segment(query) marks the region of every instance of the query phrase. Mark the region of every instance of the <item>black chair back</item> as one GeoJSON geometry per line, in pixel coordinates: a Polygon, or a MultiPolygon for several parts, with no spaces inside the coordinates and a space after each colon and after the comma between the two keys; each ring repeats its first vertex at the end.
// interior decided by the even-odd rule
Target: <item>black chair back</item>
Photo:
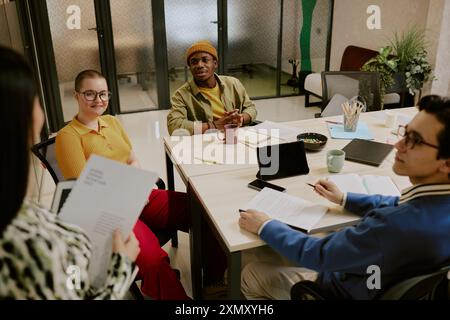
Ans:
{"type": "Polygon", "coordinates": [[[51,138],[41,142],[35,145],[31,148],[32,153],[38,158],[48,171],[52,177],[56,185],[60,181],[65,180],[58,166],[56,158],[55,149],[55,137],[51,138]]]}

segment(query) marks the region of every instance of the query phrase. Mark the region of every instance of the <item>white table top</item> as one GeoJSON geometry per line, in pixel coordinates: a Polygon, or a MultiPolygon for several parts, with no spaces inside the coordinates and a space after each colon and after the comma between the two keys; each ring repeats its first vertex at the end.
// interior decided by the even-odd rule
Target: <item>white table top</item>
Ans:
{"type": "MultiPolygon", "coordinates": [[[[255,196],[257,192],[247,187],[248,183],[255,179],[259,167],[255,164],[250,164],[238,166],[228,165],[190,165],[180,164],[180,168],[186,174],[186,178],[197,195],[228,248],[231,252],[243,250],[264,245],[265,243],[258,237],[240,229],[238,225],[239,208],[243,206],[255,196]]],[[[332,209],[319,222],[317,226],[333,224],[339,224],[355,217],[347,212],[342,212],[339,207],[332,204],[316,194],[305,182],[314,182],[318,179],[329,175],[326,166],[326,151],[332,149],[342,149],[350,140],[329,139],[328,143],[322,151],[313,153],[307,153],[308,162],[311,172],[307,175],[270,181],[273,183],[287,188],[287,193],[317,203],[324,204],[332,209]]],[[[340,174],[350,173],[383,175],[390,176],[401,190],[410,185],[408,178],[395,175],[392,171],[392,165],[394,161],[395,152],[391,152],[379,167],[372,166],[346,161],[343,169],[340,174]]],[[[393,143],[397,142],[397,137],[391,133],[392,129],[384,127],[384,121],[374,116],[376,113],[366,113],[361,115],[361,119],[366,122],[374,136],[376,141],[393,143]]],[[[311,131],[329,135],[325,120],[340,120],[340,117],[331,117],[298,121],[287,123],[292,126],[298,127],[301,132],[311,131]]],[[[414,116],[416,108],[405,108],[397,111],[403,114],[414,116]]]]}
{"type": "MultiPolygon", "coordinates": [[[[190,177],[251,168],[257,170],[258,167],[255,149],[247,147],[241,143],[234,145],[224,145],[221,141],[210,142],[213,136],[197,135],[196,136],[170,137],[164,137],[164,145],[174,164],[179,170],[182,179],[186,185],[190,177]],[[229,157],[237,161],[230,161],[235,164],[216,164],[204,163],[196,158],[202,158],[202,152],[209,154],[214,147],[217,150],[221,150],[229,157]]],[[[349,143],[349,140],[331,139],[329,133],[326,120],[338,121],[342,121],[342,116],[303,120],[283,123],[293,127],[298,128],[298,133],[309,132],[314,132],[326,135],[329,139],[325,148],[321,152],[307,153],[309,165],[317,159],[324,163],[327,150],[334,149],[342,149],[345,145],[349,143]]],[[[385,143],[394,143],[397,139],[396,135],[391,133],[392,129],[386,128],[383,120],[379,119],[379,115],[384,113],[384,111],[379,111],[361,114],[360,119],[367,124],[374,136],[374,140],[385,143]]],[[[418,111],[415,107],[410,108],[396,109],[395,111],[401,114],[412,116],[418,111]]],[[[390,157],[388,161],[393,161],[392,157],[390,157]]],[[[359,166],[367,167],[364,164],[359,166]]]]}

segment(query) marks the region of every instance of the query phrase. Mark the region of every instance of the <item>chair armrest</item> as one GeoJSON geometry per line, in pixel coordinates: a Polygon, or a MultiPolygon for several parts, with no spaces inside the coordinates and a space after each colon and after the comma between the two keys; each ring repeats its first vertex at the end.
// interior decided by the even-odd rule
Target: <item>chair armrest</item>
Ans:
{"type": "Polygon", "coordinates": [[[327,296],[327,294],[323,292],[323,290],[320,285],[313,281],[305,280],[306,281],[301,281],[295,284],[291,289],[291,300],[319,300],[336,299],[335,297],[331,297],[327,296]]]}

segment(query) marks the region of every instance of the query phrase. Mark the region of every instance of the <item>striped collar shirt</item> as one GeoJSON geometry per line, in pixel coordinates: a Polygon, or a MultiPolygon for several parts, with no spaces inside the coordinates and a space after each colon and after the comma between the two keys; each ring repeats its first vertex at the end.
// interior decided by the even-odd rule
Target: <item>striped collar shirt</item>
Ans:
{"type": "Polygon", "coordinates": [[[450,184],[424,184],[420,185],[417,185],[404,189],[400,198],[398,204],[402,204],[410,200],[417,198],[426,196],[441,195],[450,195],[450,184]]]}

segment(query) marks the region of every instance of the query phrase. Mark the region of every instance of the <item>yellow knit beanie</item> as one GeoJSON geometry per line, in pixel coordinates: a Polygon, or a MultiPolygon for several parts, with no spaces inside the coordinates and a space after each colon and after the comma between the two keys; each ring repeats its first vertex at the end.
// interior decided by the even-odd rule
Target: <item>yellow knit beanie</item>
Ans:
{"type": "Polygon", "coordinates": [[[188,49],[186,53],[187,65],[189,65],[189,59],[194,53],[201,52],[205,52],[210,54],[214,57],[217,62],[218,58],[217,51],[214,47],[209,41],[203,40],[204,41],[199,41],[195,43],[188,49]]]}

